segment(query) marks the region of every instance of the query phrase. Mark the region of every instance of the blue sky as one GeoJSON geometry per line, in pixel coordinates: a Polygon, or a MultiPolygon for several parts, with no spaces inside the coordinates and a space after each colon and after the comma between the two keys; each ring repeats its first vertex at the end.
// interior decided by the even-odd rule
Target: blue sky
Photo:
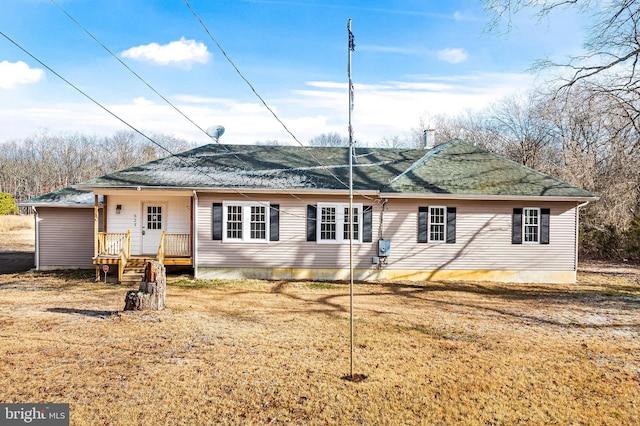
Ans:
{"type": "MultiPolygon", "coordinates": [[[[360,145],[374,145],[380,138],[406,134],[423,119],[436,114],[456,114],[479,109],[504,96],[527,91],[540,78],[526,71],[536,58],[560,58],[579,51],[583,32],[579,17],[564,12],[540,24],[525,14],[517,16],[516,28],[506,36],[485,33],[489,18],[480,1],[458,0],[351,1],[347,0],[189,0],[189,4],[246,78],[302,143],[322,133],[336,132],[346,136],[348,111],[347,72],[347,20],[351,18],[356,47],[353,53],[352,72],[355,90],[353,117],[354,136],[360,145]]],[[[246,83],[241,79],[182,0],[6,0],[0,18],[0,30],[34,56],[140,131],[172,134],[197,143],[209,143],[208,137],[141,82],[80,28],[57,5],[63,9],[198,126],[225,125],[224,143],[250,143],[274,139],[291,145],[296,143],[260,102],[246,83]]],[[[0,35],[0,141],[20,139],[45,130],[55,133],[109,134],[127,127],[76,91],[5,38],[0,35]]]]}

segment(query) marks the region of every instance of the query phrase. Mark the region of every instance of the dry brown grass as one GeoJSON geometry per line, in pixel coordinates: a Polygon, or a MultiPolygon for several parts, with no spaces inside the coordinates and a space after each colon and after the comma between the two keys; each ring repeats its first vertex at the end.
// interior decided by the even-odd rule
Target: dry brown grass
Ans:
{"type": "Polygon", "coordinates": [[[168,289],[168,309],[160,312],[120,313],[127,288],[90,282],[90,277],[47,274],[0,275],[0,402],[69,402],[72,424],[387,424],[508,424],[640,424],[640,289],[637,272],[581,272],[578,285],[490,284],[485,283],[357,284],[355,292],[355,373],[367,375],[366,381],[355,383],[341,379],[349,373],[348,289],[345,285],[299,282],[194,282],[176,279],[168,289]]]}
{"type": "Polygon", "coordinates": [[[21,216],[11,215],[0,215],[0,251],[33,251],[35,243],[34,223],[34,219],[32,215],[25,215],[21,216]]]}

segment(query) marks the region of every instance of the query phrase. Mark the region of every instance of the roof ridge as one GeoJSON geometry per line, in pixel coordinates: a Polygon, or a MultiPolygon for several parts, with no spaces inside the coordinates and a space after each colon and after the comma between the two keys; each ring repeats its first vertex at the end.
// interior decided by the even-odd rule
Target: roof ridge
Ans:
{"type": "Polygon", "coordinates": [[[445,146],[449,145],[458,140],[459,139],[453,139],[435,147],[430,149],[426,154],[416,161],[404,171],[395,177],[389,179],[386,185],[390,185],[398,180],[416,168],[423,164],[434,155],[441,151],[445,146]]]}

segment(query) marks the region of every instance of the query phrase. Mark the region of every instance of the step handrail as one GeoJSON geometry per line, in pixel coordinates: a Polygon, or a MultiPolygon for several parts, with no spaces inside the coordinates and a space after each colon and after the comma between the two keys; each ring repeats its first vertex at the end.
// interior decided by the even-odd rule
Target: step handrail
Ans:
{"type": "Polygon", "coordinates": [[[123,273],[127,265],[131,255],[131,230],[128,230],[120,252],[119,258],[118,279],[119,282],[122,282],[123,273]]]}
{"type": "Polygon", "coordinates": [[[156,259],[158,261],[163,264],[164,264],[165,256],[165,249],[164,245],[165,235],[165,230],[162,230],[157,254],[156,259]]]}

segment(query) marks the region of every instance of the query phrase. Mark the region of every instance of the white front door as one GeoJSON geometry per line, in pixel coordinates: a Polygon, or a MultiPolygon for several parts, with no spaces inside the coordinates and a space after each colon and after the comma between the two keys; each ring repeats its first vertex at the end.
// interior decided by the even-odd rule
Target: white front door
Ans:
{"type": "Polygon", "coordinates": [[[161,237],[162,231],[165,227],[166,219],[166,208],[164,205],[155,203],[146,203],[143,205],[142,236],[142,254],[157,254],[161,237]]]}

